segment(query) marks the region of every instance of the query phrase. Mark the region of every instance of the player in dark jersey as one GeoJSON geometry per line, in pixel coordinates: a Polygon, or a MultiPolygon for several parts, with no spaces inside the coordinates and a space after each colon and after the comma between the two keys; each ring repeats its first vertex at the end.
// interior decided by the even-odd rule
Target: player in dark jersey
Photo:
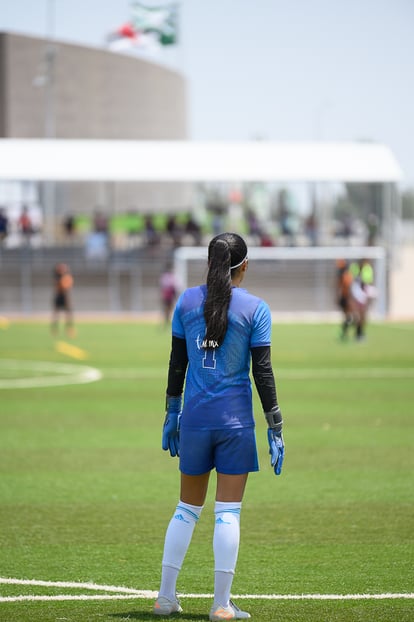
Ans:
{"type": "Polygon", "coordinates": [[[343,341],[347,339],[349,328],[353,325],[355,318],[355,311],[353,297],[351,291],[354,278],[351,268],[346,260],[337,260],[336,265],[337,269],[336,286],[337,303],[343,313],[343,319],[341,323],[341,330],[340,337],[343,341]]]}
{"type": "Polygon", "coordinates": [[[282,433],[282,421],[271,362],[271,314],[267,303],[240,287],[248,266],[247,247],[243,239],[235,233],[222,233],[209,243],[207,284],[184,290],[177,302],[172,319],[172,345],[169,364],[166,403],[166,415],[161,446],[173,456],[179,456],[181,476],[180,499],[167,530],[165,539],[160,590],[153,611],[158,616],[183,611],[176,596],[176,582],[196,524],[199,519],[205,500],[211,471],[217,470],[217,480],[213,545],[215,564],[214,601],[210,611],[210,621],[249,618],[249,614],[239,609],[229,598],[238,555],[240,532],[239,522],[243,496],[249,472],[259,470],[257,455],[250,375],[250,366],[268,425],[269,452],[275,473],[280,474],[284,457],[284,443],[282,433]],[[184,381],[185,391],[182,404],[184,381]]]}
{"type": "Polygon", "coordinates": [[[73,321],[73,311],[71,297],[71,292],[73,285],[73,278],[67,265],[63,263],[60,263],[55,266],[53,274],[54,288],[52,306],[52,320],[51,324],[52,334],[56,335],[58,331],[58,324],[60,312],[65,314],[65,325],[67,334],[70,338],[75,336],[73,321]]]}

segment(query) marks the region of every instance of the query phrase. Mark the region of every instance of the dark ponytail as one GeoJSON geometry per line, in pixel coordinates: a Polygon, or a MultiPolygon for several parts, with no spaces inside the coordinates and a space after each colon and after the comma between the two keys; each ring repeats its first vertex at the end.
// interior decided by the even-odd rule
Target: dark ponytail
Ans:
{"type": "Polygon", "coordinates": [[[244,241],[239,235],[232,233],[224,233],[215,237],[209,244],[208,253],[207,295],[204,307],[204,315],[206,326],[206,332],[203,343],[204,349],[213,349],[219,347],[224,340],[227,331],[228,315],[228,309],[230,304],[232,288],[232,270],[240,267],[247,255],[247,247],[244,241]]]}

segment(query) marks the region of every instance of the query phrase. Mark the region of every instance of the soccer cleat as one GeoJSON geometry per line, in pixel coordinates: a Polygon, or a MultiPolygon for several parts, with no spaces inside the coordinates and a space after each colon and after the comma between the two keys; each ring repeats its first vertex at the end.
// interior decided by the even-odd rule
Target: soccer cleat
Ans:
{"type": "Polygon", "coordinates": [[[223,620],[246,619],[251,617],[249,613],[241,610],[240,608],[236,606],[234,602],[230,600],[228,607],[216,606],[214,604],[210,611],[210,621],[214,622],[223,620]]]}
{"type": "Polygon", "coordinates": [[[157,598],[154,604],[153,611],[154,615],[167,616],[173,613],[180,613],[183,611],[181,607],[180,603],[177,597],[173,600],[168,599],[168,598],[161,596],[157,598]]]}

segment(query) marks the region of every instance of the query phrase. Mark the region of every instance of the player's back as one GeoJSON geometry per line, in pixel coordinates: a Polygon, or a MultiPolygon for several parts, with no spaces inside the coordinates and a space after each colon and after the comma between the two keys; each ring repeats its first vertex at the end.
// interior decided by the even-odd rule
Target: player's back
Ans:
{"type": "Polygon", "coordinates": [[[270,345],[270,331],[262,327],[264,318],[267,327],[270,314],[267,305],[260,299],[241,288],[233,288],[228,314],[227,330],[223,343],[219,346],[215,343],[206,343],[204,338],[206,327],[204,316],[204,306],[207,290],[205,285],[186,290],[179,299],[174,316],[172,329],[174,335],[186,340],[189,363],[187,374],[182,425],[189,427],[204,427],[216,429],[229,426],[240,427],[253,424],[253,418],[251,402],[250,361],[250,348],[259,345],[270,345]]]}

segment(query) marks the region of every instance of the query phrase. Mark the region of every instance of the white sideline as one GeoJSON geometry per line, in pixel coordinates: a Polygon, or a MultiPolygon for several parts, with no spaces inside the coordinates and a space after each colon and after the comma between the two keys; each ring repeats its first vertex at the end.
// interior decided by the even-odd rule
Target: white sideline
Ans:
{"type": "MultiPolygon", "coordinates": [[[[91,583],[55,581],[31,580],[0,577],[0,584],[11,585],[20,585],[46,587],[55,587],[79,589],[85,589],[93,591],[113,592],[104,594],[82,594],[32,595],[0,596],[0,602],[45,601],[58,601],[115,600],[148,599],[156,598],[158,592],[147,590],[137,590],[125,587],[102,585],[91,583]]],[[[379,594],[242,594],[232,596],[236,600],[244,599],[255,600],[371,600],[402,599],[414,599],[414,593],[383,593],[379,594]]],[[[180,593],[181,598],[213,598],[213,594],[203,593],[195,594],[191,593],[187,594],[180,593]]]]}
{"type": "Polygon", "coordinates": [[[5,597],[0,596],[0,603],[10,602],[39,601],[91,601],[114,600],[142,599],[147,597],[142,595],[122,594],[111,594],[89,595],[71,595],[67,594],[65,595],[55,595],[51,596],[45,595],[24,595],[5,597]]]}

